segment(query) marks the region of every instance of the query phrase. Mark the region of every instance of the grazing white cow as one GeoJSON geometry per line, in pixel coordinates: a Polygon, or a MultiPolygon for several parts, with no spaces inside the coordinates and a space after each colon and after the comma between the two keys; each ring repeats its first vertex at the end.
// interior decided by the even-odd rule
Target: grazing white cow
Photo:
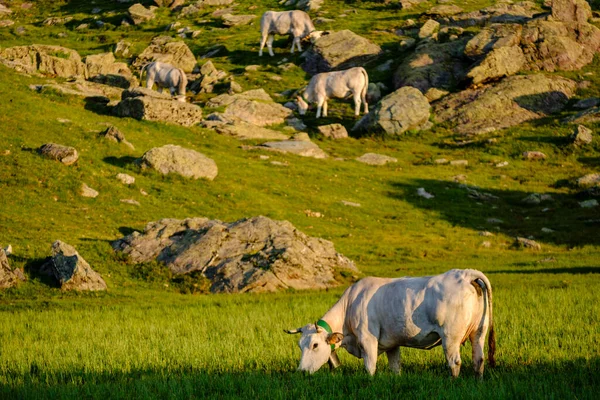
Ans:
{"type": "Polygon", "coordinates": [[[454,269],[440,275],[425,277],[383,278],[367,277],[349,287],[335,305],[315,323],[286,333],[301,333],[299,344],[302,354],[298,370],[313,373],[328,361],[332,367],[339,363],[335,351],[339,347],[345,348],[350,354],[363,359],[365,367],[369,374],[374,375],[378,355],[386,351],[390,367],[396,373],[400,372],[400,346],[424,349],[430,349],[441,344],[453,377],[459,376],[461,361],[459,348],[468,338],[472,345],[474,370],[482,378],[484,367],[484,349],[486,333],[491,326],[488,341],[488,355],[490,367],[495,365],[495,336],[492,318],[492,290],[489,280],[482,272],[470,269],[462,270],[454,269]]]}
{"type": "Polygon", "coordinates": [[[187,77],[183,70],[166,63],[155,61],[156,62],[151,62],[142,67],[140,75],[140,79],[143,80],[143,74],[145,69],[147,73],[146,87],[152,89],[153,85],[156,84],[158,92],[162,93],[163,88],[169,88],[171,95],[176,97],[178,101],[185,102],[186,87],[188,82],[187,77]],[[178,96],[174,96],[176,92],[178,96]]]}
{"type": "Polygon", "coordinates": [[[305,115],[308,109],[310,103],[317,103],[317,111],[316,118],[321,117],[321,108],[323,111],[323,116],[327,118],[327,100],[331,98],[345,98],[351,95],[353,96],[355,107],[355,116],[359,116],[361,100],[364,105],[364,114],[368,113],[368,106],[366,98],[369,82],[368,75],[365,69],[361,67],[356,67],[345,70],[323,73],[318,74],[312,77],[306,89],[301,97],[297,95],[297,103],[300,114],[305,115]]]}
{"type": "Polygon", "coordinates": [[[293,38],[293,42],[291,50],[292,55],[296,46],[298,51],[302,51],[300,43],[301,39],[308,37],[312,40],[316,40],[322,35],[323,31],[316,31],[310,17],[306,12],[297,10],[279,12],[273,11],[266,11],[261,18],[261,40],[259,56],[262,56],[264,45],[267,44],[269,53],[273,57],[272,45],[274,38],[274,34],[283,35],[291,34],[293,38]]]}

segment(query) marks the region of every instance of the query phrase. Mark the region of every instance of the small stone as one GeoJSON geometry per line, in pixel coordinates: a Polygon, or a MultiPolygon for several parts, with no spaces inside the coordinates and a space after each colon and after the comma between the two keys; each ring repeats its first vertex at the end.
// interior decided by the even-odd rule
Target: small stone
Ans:
{"type": "Polygon", "coordinates": [[[450,162],[447,159],[443,158],[439,159],[434,160],[434,163],[440,165],[447,164],[450,162]]]}
{"type": "Polygon", "coordinates": [[[340,202],[344,205],[352,207],[361,207],[361,204],[359,203],[352,202],[343,200],[340,202]]]}
{"type": "Polygon", "coordinates": [[[84,183],[83,182],[81,188],[80,192],[81,196],[91,198],[96,198],[99,194],[99,192],[91,188],[87,185],[84,183]]]}
{"type": "Polygon", "coordinates": [[[479,236],[490,237],[490,236],[494,236],[491,232],[487,231],[480,231],[479,234],[479,236]]]}
{"type": "Polygon", "coordinates": [[[148,194],[144,189],[140,189],[140,193],[144,196],[148,196],[148,194]]]}
{"type": "Polygon", "coordinates": [[[450,179],[455,182],[465,182],[467,180],[467,176],[463,174],[458,175],[454,176],[450,179]]]}
{"type": "Polygon", "coordinates": [[[253,71],[258,71],[260,67],[259,65],[249,65],[245,67],[245,71],[250,72],[250,71],[255,72],[253,71]]]}
{"type": "Polygon", "coordinates": [[[303,212],[309,217],[317,218],[321,218],[325,215],[319,212],[315,212],[308,209],[303,212]]]}
{"type": "Polygon", "coordinates": [[[73,164],[77,162],[79,156],[77,151],[74,147],[65,146],[53,143],[48,143],[43,145],[38,149],[38,153],[48,158],[59,161],[68,166],[73,164]]]}
{"type": "Polygon", "coordinates": [[[592,136],[592,130],[582,125],[577,125],[573,133],[570,138],[575,146],[581,146],[591,144],[593,139],[592,136]]]}
{"type": "Polygon", "coordinates": [[[581,177],[576,180],[576,185],[579,187],[584,188],[595,187],[600,186],[600,174],[589,174],[582,177],[581,177]]]}
{"type": "Polygon", "coordinates": [[[348,138],[348,133],[344,126],[338,123],[334,124],[324,125],[318,127],[319,132],[325,137],[335,139],[339,139],[348,138]]]}
{"type": "Polygon", "coordinates": [[[140,206],[140,203],[137,201],[133,199],[121,199],[120,202],[133,205],[140,206]]]}
{"type": "Polygon", "coordinates": [[[523,158],[527,160],[544,160],[548,157],[543,153],[538,151],[525,151],[523,154],[523,158]]]}
{"type": "Polygon", "coordinates": [[[549,228],[544,227],[540,229],[542,230],[541,231],[544,233],[551,233],[555,232],[555,231],[549,228]]]}
{"type": "Polygon", "coordinates": [[[259,159],[263,160],[267,160],[271,158],[270,157],[266,155],[261,155],[260,154],[259,159]]]}
{"type": "Polygon", "coordinates": [[[430,20],[426,21],[419,31],[418,36],[421,39],[432,37],[439,28],[440,24],[436,21],[432,19],[428,19],[430,20]]]}
{"type": "Polygon", "coordinates": [[[455,166],[468,166],[468,161],[466,160],[452,160],[451,162],[450,160],[450,165],[455,166]]]}
{"type": "Polygon", "coordinates": [[[495,166],[495,167],[500,168],[504,167],[510,164],[509,163],[508,161],[504,161],[497,163],[495,166]]]}
{"type": "Polygon", "coordinates": [[[370,165],[384,165],[388,163],[393,163],[397,162],[397,159],[392,157],[387,156],[374,153],[367,153],[355,159],[358,161],[370,165]]]}
{"type": "Polygon", "coordinates": [[[590,199],[592,200],[588,200],[581,202],[579,202],[580,207],[585,208],[590,208],[597,207],[599,203],[598,202],[596,199],[590,199]]]}
{"type": "Polygon", "coordinates": [[[536,250],[541,250],[541,245],[533,240],[521,237],[517,237],[515,242],[515,246],[518,247],[530,248],[536,250]]]}
{"type": "Polygon", "coordinates": [[[496,218],[488,218],[486,221],[491,224],[500,224],[504,223],[504,221],[500,219],[496,218]]]}
{"type": "Polygon", "coordinates": [[[120,173],[116,175],[116,178],[124,184],[127,185],[131,185],[135,183],[135,178],[127,174],[121,173],[120,173]]]}
{"type": "Polygon", "coordinates": [[[480,245],[480,247],[486,248],[490,248],[491,246],[491,242],[487,241],[483,241],[480,245]]]}

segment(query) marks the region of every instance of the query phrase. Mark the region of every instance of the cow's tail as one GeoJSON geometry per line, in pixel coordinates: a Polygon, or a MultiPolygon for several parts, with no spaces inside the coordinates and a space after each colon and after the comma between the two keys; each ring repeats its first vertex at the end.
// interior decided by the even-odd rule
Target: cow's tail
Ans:
{"type": "Polygon", "coordinates": [[[365,84],[361,92],[361,100],[366,103],[366,97],[368,89],[369,84],[369,80],[368,75],[365,69],[361,67],[361,72],[363,75],[365,80],[365,84]]]}
{"type": "Polygon", "coordinates": [[[482,272],[475,270],[471,270],[475,279],[474,281],[480,280],[481,282],[477,282],[478,285],[481,286],[484,291],[487,295],[487,298],[489,306],[489,313],[488,311],[489,319],[489,325],[490,323],[488,338],[488,362],[491,368],[496,366],[495,352],[496,348],[496,340],[494,327],[493,320],[493,302],[492,287],[488,279],[482,272]]]}

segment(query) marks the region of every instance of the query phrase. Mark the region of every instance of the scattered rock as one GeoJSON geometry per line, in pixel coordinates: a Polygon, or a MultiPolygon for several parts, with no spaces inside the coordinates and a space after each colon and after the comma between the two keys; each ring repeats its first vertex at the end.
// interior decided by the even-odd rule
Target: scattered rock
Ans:
{"type": "Polygon", "coordinates": [[[521,237],[517,237],[516,236],[515,247],[522,248],[530,248],[536,250],[541,250],[541,245],[533,240],[521,237]]]}
{"type": "Polygon", "coordinates": [[[523,203],[531,205],[538,205],[543,202],[546,201],[553,201],[553,200],[552,196],[548,194],[544,194],[532,193],[520,201],[523,203]]]}
{"type": "Polygon", "coordinates": [[[358,121],[352,130],[357,131],[367,130],[370,131],[377,131],[381,130],[390,135],[398,135],[408,130],[419,130],[425,128],[430,116],[430,107],[428,102],[424,95],[417,89],[412,87],[403,87],[386,96],[376,105],[375,109],[358,121]]]}
{"type": "Polygon", "coordinates": [[[140,69],[149,62],[158,61],[169,64],[182,69],[186,73],[192,72],[196,64],[196,58],[186,44],[181,41],[174,41],[170,36],[160,36],[153,38],[150,44],[135,60],[133,64],[135,68],[140,69]]]}
{"type": "Polygon", "coordinates": [[[312,47],[305,52],[305,60],[301,67],[310,74],[345,69],[357,66],[362,66],[369,61],[377,57],[382,51],[379,46],[362,37],[357,35],[349,30],[343,30],[323,36],[316,40],[312,47]]]}
{"type": "Polygon", "coordinates": [[[308,209],[306,210],[304,210],[305,215],[312,218],[321,218],[325,215],[319,212],[315,212],[308,209]]]}
{"type": "Polygon", "coordinates": [[[326,158],[329,156],[314,143],[309,140],[303,140],[294,139],[290,140],[286,140],[277,142],[268,142],[257,147],[260,148],[285,153],[290,153],[305,157],[310,157],[320,159],[326,158]]]}
{"type": "Polygon", "coordinates": [[[556,232],[552,229],[544,227],[542,227],[541,230],[542,233],[553,233],[556,232]]]}
{"type": "Polygon", "coordinates": [[[0,289],[5,289],[17,286],[21,282],[26,280],[25,276],[22,269],[18,268],[14,269],[14,270],[10,267],[7,256],[11,253],[4,250],[6,249],[0,248],[0,289]]]}
{"type": "Polygon", "coordinates": [[[0,20],[0,28],[8,27],[14,25],[14,21],[6,19],[4,20],[0,20]]]}
{"type": "Polygon", "coordinates": [[[451,162],[450,160],[450,165],[455,166],[468,166],[468,160],[452,160],[451,162]]]}
{"type": "Polygon", "coordinates": [[[138,25],[151,20],[155,17],[154,12],[150,9],[149,9],[138,3],[130,7],[128,10],[129,15],[132,21],[136,25],[138,25]]]}
{"type": "Polygon", "coordinates": [[[594,173],[596,174],[589,174],[579,178],[576,181],[576,185],[581,188],[600,187],[600,174],[594,173]]]}
{"type": "Polygon", "coordinates": [[[165,146],[154,148],[146,152],[141,158],[136,161],[143,169],[148,168],[153,169],[165,175],[171,173],[178,174],[182,176],[196,179],[201,178],[212,180],[218,175],[218,169],[216,163],[211,159],[200,153],[193,150],[174,145],[165,145],[165,146]]]}
{"type": "Polygon", "coordinates": [[[577,125],[573,133],[570,137],[572,143],[576,146],[581,146],[591,144],[593,140],[592,131],[588,128],[582,125],[577,125]]]}
{"type": "Polygon", "coordinates": [[[522,50],[519,46],[508,46],[495,49],[489,52],[481,62],[466,75],[472,79],[473,84],[479,84],[485,82],[496,80],[503,77],[513,75],[520,71],[526,61],[525,57],[522,50]]]}
{"type": "Polygon", "coordinates": [[[270,140],[286,140],[290,137],[287,135],[277,131],[258,126],[242,121],[237,121],[234,123],[221,125],[215,128],[218,133],[235,137],[241,140],[261,139],[270,140]]]}
{"type": "Polygon", "coordinates": [[[130,260],[137,263],[155,261],[165,263],[174,274],[197,272],[210,281],[210,291],[214,293],[225,292],[265,292],[289,289],[323,289],[339,285],[335,278],[335,271],[340,269],[356,272],[356,268],[350,260],[336,252],[332,243],[322,239],[308,237],[286,221],[277,221],[261,216],[229,223],[203,218],[192,218],[184,220],[166,219],[149,223],[143,233],[136,232],[112,243],[114,249],[129,256],[130,260]]]}
{"type": "Polygon", "coordinates": [[[120,117],[131,117],[139,120],[160,121],[169,122],[185,126],[192,126],[198,124],[202,119],[202,109],[196,105],[179,101],[172,100],[170,94],[163,93],[159,93],[150,89],[138,87],[138,88],[123,91],[122,95],[122,99],[113,109],[113,114],[120,117]]]}
{"type": "Polygon", "coordinates": [[[80,191],[81,196],[91,198],[96,198],[99,194],[99,192],[91,188],[86,184],[82,183],[80,191]]]}
{"type": "Polygon", "coordinates": [[[510,164],[506,161],[501,161],[503,162],[500,162],[496,164],[495,163],[495,167],[501,168],[502,167],[508,166],[510,164]]]}
{"type": "Polygon", "coordinates": [[[43,145],[38,149],[38,153],[48,158],[59,161],[64,164],[68,166],[73,164],[77,162],[79,156],[77,151],[74,147],[65,146],[53,143],[48,143],[43,145]]]}
{"type": "Polygon", "coordinates": [[[487,223],[496,225],[499,224],[503,224],[504,222],[503,220],[496,218],[489,218],[485,221],[487,221],[487,223]]]}
{"type": "Polygon", "coordinates": [[[479,236],[490,237],[490,236],[494,236],[491,232],[487,231],[480,231],[479,234],[479,236]]]}
{"type": "Polygon", "coordinates": [[[129,142],[126,139],[123,133],[118,130],[115,126],[109,125],[109,126],[106,130],[99,134],[102,136],[112,141],[125,144],[126,145],[133,150],[135,149],[133,145],[129,142]]]}
{"type": "Polygon", "coordinates": [[[420,29],[418,33],[418,38],[423,39],[434,37],[434,36],[439,29],[440,24],[436,21],[432,19],[428,19],[423,25],[420,29]]]}
{"type": "Polygon", "coordinates": [[[328,138],[337,139],[347,138],[348,136],[347,131],[343,125],[336,123],[337,124],[323,125],[318,127],[319,132],[324,136],[328,138]]]}
{"type": "Polygon", "coordinates": [[[583,208],[591,208],[596,207],[599,205],[598,200],[594,199],[590,199],[585,201],[579,202],[580,207],[583,208]]]}
{"type": "Polygon", "coordinates": [[[480,245],[481,247],[486,248],[491,248],[491,242],[487,241],[483,241],[480,245]]]}
{"type": "Polygon", "coordinates": [[[384,165],[388,163],[393,163],[398,162],[396,158],[374,153],[367,153],[355,159],[358,161],[370,165],[384,165]]]}
{"type": "Polygon", "coordinates": [[[62,290],[88,290],[92,291],[99,290],[106,290],[107,286],[101,275],[94,271],[90,266],[79,254],[73,247],[59,240],[52,244],[52,255],[47,266],[52,275],[58,282],[62,290]]]}
{"type": "Polygon", "coordinates": [[[119,58],[125,58],[130,56],[131,54],[130,49],[132,45],[131,43],[123,40],[122,40],[117,43],[116,43],[115,47],[113,51],[114,55],[119,58]]]}
{"type": "Polygon", "coordinates": [[[538,151],[525,151],[523,154],[523,158],[526,160],[544,160],[548,157],[543,153],[538,151]]]}
{"type": "Polygon", "coordinates": [[[352,202],[343,200],[340,202],[344,205],[352,207],[361,207],[361,205],[360,203],[352,202]]]}
{"type": "Polygon", "coordinates": [[[228,13],[220,16],[222,20],[224,25],[228,27],[247,25],[257,16],[253,15],[235,15],[228,13]]]}
{"type": "Polygon", "coordinates": [[[121,173],[120,173],[116,175],[116,178],[122,183],[126,185],[131,185],[135,183],[135,179],[134,177],[127,174],[121,173]]]}
{"type": "Polygon", "coordinates": [[[133,199],[121,199],[120,202],[123,203],[137,206],[141,206],[141,205],[137,200],[133,199]]]}

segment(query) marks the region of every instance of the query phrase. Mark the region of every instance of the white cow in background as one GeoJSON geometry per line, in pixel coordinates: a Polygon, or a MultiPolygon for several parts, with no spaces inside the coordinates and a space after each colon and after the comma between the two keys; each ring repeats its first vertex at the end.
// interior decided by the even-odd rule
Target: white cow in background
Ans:
{"type": "Polygon", "coordinates": [[[297,45],[298,51],[302,51],[300,43],[301,39],[308,37],[312,40],[316,40],[322,35],[323,31],[316,31],[310,17],[306,12],[297,10],[279,12],[273,11],[268,11],[264,13],[261,19],[261,40],[259,56],[262,56],[264,45],[267,44],[269,53],[273,57],[272,45],[274,38],[274,34],[283,35],[291,34],[293,38],[293,42],[291,50],[292,55],[294,53],[294,49],[297,45]]]}
{"type": "Polygon", "coordinates": [[[306,89],[301,97],[297,96],[298,109],[301,115],[305,115],[308,109],[309,103],[317,103],[317,111],[316,118],[321,117],[321,108],[323,111],[323,116],[327,117],[327,100],[331,98],[345,98],[352,94],[355,106],[355,116],[359,116],[361,100],[364,105],[364,114],[368,113],[368,106],[366,98],[369,82],[368,74],[364,68],[360,67],[355,67],[346,70],[323,73],[318,74],[312,77],[306,89]]]}
{"type": "Polygon", "coordinates": [[[458,377],[461,364],[460,347],[468,338],[472,345],[474,371],[482,378],[484,367],[484,352],[485,338],[489,326],[488,353],[490,367],[495,365],[495,336],[492,317],[492,287],[486,276],[479,271],[470,269],[464,270],[454,269],[440,275],[427,277],[381,278],[367,277],[349,287],[333,307],[315,324],[310,324],[286,333],[301,333],[299,344],[302,354],[298,370],[313,373],[328,361],[333,366],[339,363],[335,350],[340,347],[345,348],[350,354],[363,359],[365,367],[371,376],[375,373],[377,356],[386,351],[391,369],[396,373],[400,372],[400,346],[424,349],[430,349],[441,344],[453,377],[458,377]]]}
{"type": "Polygon", "coordinates": [[[186,96],[187,77],[183,70],[166,63],[156,61],[146,64],[142,69],[140,75],[140,79],[143,80],[144,69],[147,73],[146,88],[152,89],[153,85],[156,84],[158,92],[162,93],[163,88],[169,88],[171,95],[176,97],[179,102],[186,102],[185,94],[186,96]]]}

